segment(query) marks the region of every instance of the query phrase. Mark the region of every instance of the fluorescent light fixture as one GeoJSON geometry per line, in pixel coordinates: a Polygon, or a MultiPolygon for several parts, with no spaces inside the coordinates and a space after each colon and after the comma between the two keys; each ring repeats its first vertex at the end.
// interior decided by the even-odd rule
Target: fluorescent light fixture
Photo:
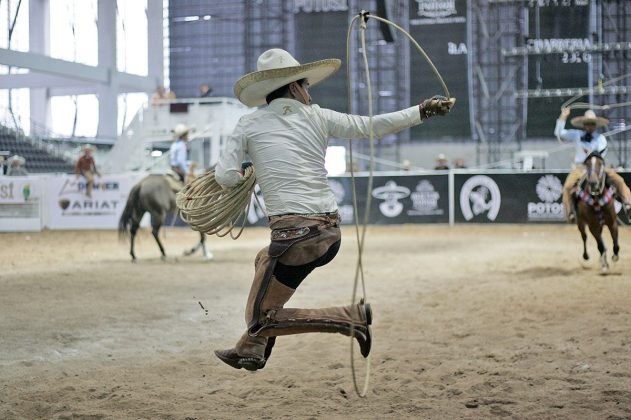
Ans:
{"type": "Polygon", "coordinates": [[[151,152],[151,156],[154,157],[159,157],[163,155],[162,151],[158,150],[154,150],[151,152]]]}
{"type": "Polygon", "coordinates": [[[204,17],[203,15],[203,20],[207,21],[211,19],[213,17],[210,15],[205,15],[204,17]]]}
{"type": "Polygon", "coordinates": [[[201,18],[198,16],[186,16],[188,17],[184,17],[184,21],[189,22],[193,21],[197,21],[201,18]]]}

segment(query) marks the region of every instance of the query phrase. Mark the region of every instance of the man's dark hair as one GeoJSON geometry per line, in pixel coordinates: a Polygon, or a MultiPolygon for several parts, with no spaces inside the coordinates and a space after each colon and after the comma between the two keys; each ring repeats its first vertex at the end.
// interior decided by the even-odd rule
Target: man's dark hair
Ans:
{"type": "MultiPolygon", "coordinates": [[[[289,85],[294,82],[285,85],[277,89],[266,96],[266,100],[267,104],[271,103],[273,100],[287,96],[289,92],[289,85]]],[[[301,79],[296,81],[301,86],[308,80],[305,78],[301,79]]]]}

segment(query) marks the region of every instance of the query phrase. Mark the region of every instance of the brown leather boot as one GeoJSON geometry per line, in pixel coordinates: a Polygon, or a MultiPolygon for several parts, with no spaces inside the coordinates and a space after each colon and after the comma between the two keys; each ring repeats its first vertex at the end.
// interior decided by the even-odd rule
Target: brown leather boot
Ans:
{"type": "MultiPolygon", "coordinates": [[[[267,360],[270,356],[275,342],[275,337],[259,336],[252,336],[246,331],[241,337],[233,349],[219,350],[215,351],[215,355],[221,360],[227,364],[237,369],[244,368],[251,371],[262,369],[265,365],[267,360]]],[[[256,324],[263,316],[267,311],[281,308],[291,297],[296,290],[282,284],[273,275],[270,281],[259,305],[259,313],[256,317],[254,316],[255,306],[255,302],[261,287],[261,278],[256,277],[251,289],[246,308],[246,322],[250,324],[256,324]]]]}
{"type": "Polygon", "coordinates": [[[285,308],[269,311],[259,331],[251,331],[251,334],[270,337],[314,332],[333,333],[340,333],[347,336],[352,336],[357,340],[360,347],[361,354],[365,357],[369,355],[372,343],[370,326],[372,322],[372,312],[370,304],[365,304],[362,299],[358,304],[341,307],[335,307],[319,309],[303,309],[285,308]]]}

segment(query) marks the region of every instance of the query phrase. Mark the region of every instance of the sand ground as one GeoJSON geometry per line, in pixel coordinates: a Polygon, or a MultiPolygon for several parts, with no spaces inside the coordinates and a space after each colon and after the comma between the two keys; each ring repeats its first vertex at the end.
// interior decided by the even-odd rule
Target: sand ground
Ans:
{"type": "MultiPolygon", "coordinates": [[[[174,257],[196,241],[196,234],[186,229],[167,229],[165,245],[171,257],[163,263],[148,231],[141,234],[137,264],[130,264],[126,245],[111,231],[0,234],[0,417],[4,419],[121,419],[125,418],[170,419],[304,418],[403,419],[514,418],[631,419],[631,229],[621,231],[621,259],[607,277],[600,274],[594,243],[590,242],[592,259],[587,267],[581,266],[579,233],[572,226],[424,226],[370,227],[366,252],[367,293],[375,314],[369,397],[360,400],[354,393],[350,367],[349,338],[340,335],[312,334],[280,338],[265,369],[254,373],[232,369],[214,357],[212,349],[231,347],[243,330],[243,311],[253,269],[253,256],[267,242],[267,229],[248,229],[240,240],[209,238],[216,260],[207,263],[199,257],[174,257]]],[[[311,274],[292,299],[289,306],[325,306],[350,304],[356,255],[353,229],[345,228],[343,246],[336,260],[311,274]]],[[[366,367],[360,355],[359,375],[366,367]]]]}

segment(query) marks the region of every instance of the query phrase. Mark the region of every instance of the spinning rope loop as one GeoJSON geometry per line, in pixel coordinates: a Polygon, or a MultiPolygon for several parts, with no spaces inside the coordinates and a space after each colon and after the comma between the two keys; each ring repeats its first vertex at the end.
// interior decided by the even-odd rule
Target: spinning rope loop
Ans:
{"type": "MultiPolygon", "coordinates": [[[[586,93],[582,93],[574,96],[561,105],[561,109],[567,108],[570,109],[583,109],[606,110],[624,107],[631,105],[631,101],[600,105],[592,104],[585,102],[575,102],[585,95],[597,92],[604,93],[604,88],[629,77],[631,77],[631,73],[628,73],[609,80],[605,82],[599,81],[598,84],[589,89],[586,93]]],[[[620,133],[631,129],[631,127],[624,128],[607,131],[601,135],[605,136],[605,137],[620,133]]],[[[561,137],[557,135],[557,140],[562,143],[561,137]]]]}
{"type": "Polygon", "coordinates": [[[256,180],[253,167],[249,166],[245,169],[243,182],[233,188],[224,190],[216,181],[214,170],[196,178],[176,194],[176,204],[180,211],[180,216],[184,222],[190,225],[192,229],[210,235],[215,234],[220,237],[230,234],[231,238],[236,240],[243,231],[251,202],[251,196],[254,191],[256,180]],[[240,227],[237,233],[233,235],[233,229],[240,227]]]}
{"type": "MultiPolygon", "coordinates": [[[[373,112],[372,92],[370,74],[366,50],[365,33],[369,17],[392,26],[404,34],[417,49],[430,66],[441,84],[446,98],[450,97],[449,91],[442,77],[427,54],[414,38],[406,31],[396,24],[386,19],[372,15],[365,11],[362,11],[352,19],[347,32],[347,50],[346,54],[347,70],[348,113],[352,115],[351,84],[351,78],[350,43],[352,30],[357,20],[362,19],[359,28],[362,53],[362,59],[365,70],[368,101],[370,161],[366,203],[361,230],[360,232],[355,178],[353,168],[352,140],[349,140],[349,154],[355,226],[358,249],[358,258],[355,273],[351,304],[355,303],[359,282],[361,282],[364,301],[366,301],[366,289],[364,277],[362,256],[364,248],[366,230],[368,222],[372,196],[373,177],[375,160],[374,151],[373,112]]],[[[351,347],[350,351],[352,378],[355,391],[359,397],[365,397],[370,383],[370,355],[367,359],[367,364],[363,387],[360,391],[356,373],[354,357],[354,341],[351,337],[351,347]]]]}

